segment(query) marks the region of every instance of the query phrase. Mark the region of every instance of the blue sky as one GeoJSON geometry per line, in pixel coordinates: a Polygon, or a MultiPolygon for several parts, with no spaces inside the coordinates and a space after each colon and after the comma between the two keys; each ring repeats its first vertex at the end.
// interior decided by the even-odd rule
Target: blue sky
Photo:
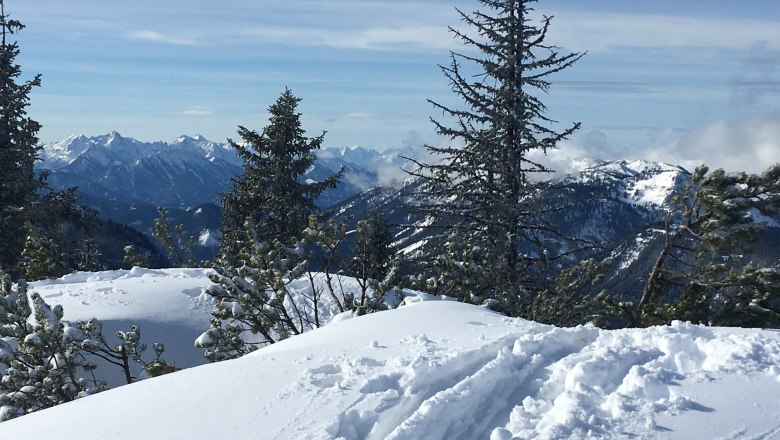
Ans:
{"type": "MultiPolygon", "coordinates": [[[[326,145],[383,148],[444,142],[436,137],[428,117],[437,115],[426,99],[457,104],[436,64],[448,64],[448,50],[463,50],[447,31],[447,25],[461,27],[454,7],[469,11],[480,8],[477,0],[223,0],[109,1],[7,0],[6,11],[29,26],[18,37],[23,52],[19,59],[27,76],[41,72],[44,86],[34,92],[30,114],[44,125],[39,137],[46,143],[74,134],[98,135],[113,130],[141,140],[172,140],[180,134],[201,134],[218,142],[234,136],[238,125],[261,129],[266,123],[266,109],[287,86],[303,100],[304,128],[313,136],[326,129],[326,145]]],[[[577,65],[553,78],[554,86],[547,98],[549,116],[566,124],[581,120],[583,128],[549,158],[563,170],[574,157],[645,158],[690,166],[705,161],[719,167],[759,171],[780,158],[780,10],[774,0],[674,0],[634,1],[604,0],[542,0],[536,7],[538,14],[555,15],[549,41],[568,51],[589,51],[577,65]]]]}

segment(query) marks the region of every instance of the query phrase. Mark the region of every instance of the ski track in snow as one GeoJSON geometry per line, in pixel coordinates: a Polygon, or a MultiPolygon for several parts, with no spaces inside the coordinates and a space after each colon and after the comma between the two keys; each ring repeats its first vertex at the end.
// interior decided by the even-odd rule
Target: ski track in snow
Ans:
{"type": "MultiPolygon", "coordinates": [[[[317,406],[341,403],[338,416],[313,431],[321,433],[309,438],[336,439],[409,439],[482,438],[496,440],[519,438],[557,439],[562,438],[675,438],[671,429],[656,423],[655,416],[658,412],[675,416],[689,411],[712,412],[712,408],[690,399],[678,391],[682,380],[705,381],[712,372],[728,373],[739,365],[743,374],[775,374],[780,382],[774,363],[780,361],[780,342],[757,337],[719,337],[705,328],[679,323],[671,327],[639,331],[605,332],[589,326],[572,329],[551,328],[545,332],[516,332],[476,349],[459,352],[443,348],[447,341],[433,341],[422,335],[404,338],[397,343],[407,355],[388,359],[380,353],[386,348],[372,342],[370,356],[343,356],[322,360],[319,367],[305,370],[297,381],[271,401],[275,402],[303,395],[317,395],[317,406]]],[[[292,436],[311,415],[310,408],[303,407],[274,437],[282,439],[292,436]]],[[[751,438],[773,438],[780,433],[780,428],[774,428],[751,438]]],[[[748,438],[736,433],[731,438],[748,438]]]]}

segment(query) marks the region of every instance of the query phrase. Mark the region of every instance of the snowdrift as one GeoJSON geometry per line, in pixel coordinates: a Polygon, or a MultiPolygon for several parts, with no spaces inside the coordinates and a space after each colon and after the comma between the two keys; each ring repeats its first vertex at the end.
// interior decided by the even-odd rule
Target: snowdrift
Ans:
{"type": "Polygon", "coordinates": [[[421,301],[395,310],[334,322],[325,327],[284,341],[235,360],[201,366],[119,388],[0,424],[0,438],[164,439],[478,439],[579,438],[700,439],[774,438],[780,435],[780,334],[775,331],[699,327],[683,323],[647,329],[604,331],[589,326],[563,329],[507,318],[478,307],[447,301],[421,301]]]}

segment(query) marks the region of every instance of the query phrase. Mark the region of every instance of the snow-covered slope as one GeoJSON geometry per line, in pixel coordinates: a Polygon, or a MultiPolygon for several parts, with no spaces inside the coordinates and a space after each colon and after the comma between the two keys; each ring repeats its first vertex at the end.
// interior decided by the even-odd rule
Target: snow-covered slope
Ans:
{"type": "Polygon", "coordinates": [[[780,334],[773,331],[703,328],[680,323],[669,327],[608,331],[587,327],[561,329],[508,318],[475,306],[446,301],[423,301],[385,312],[334,322],[323,328],[283,341],[236,360],[201,366],[119,388],[0,424],[0,438],[247,439],[560,439],[564,438],[703,439],[776,438],[780,433],[780,410],[776,397],[780,391],[780,334]]]}
{"type": "MultiPolygon", "coordinates": [[[[142,333],[142,341],[151,347],[152,342],[162,342],[166,349],[163,357],[178,368],[186,368],[206,363],[201,350],[194,347],[192,343],[209,325],[210,313],[214,306],[213,299],[203,291],[212,283],[207,276],[209,269],[162,269],[158,270],[135,268],[131,270],[121,270],[101,272],[78,272],[67,275],[59,279],[39,281],[30,284],[29,291],[39,293],[49,305],[63,305],[64,319],[74,322],[95,317],[102,321],[104,333],[111,341],[118,343],[112,336],[119,330],[127,331],[133,323],[139,325],[142,333]]],[[[96,376],[107,381],[111,387],[124,384],[124,377],[120,369],[107,365],[99,365],[96,376]]],[[[140,369],[134,367],[136,375],[140,374],[140,369]]]]}
{"type": "Polygon", "coordinates": [[[690,173],[681,167],[664,163],[641,160],[615,160],[613,161],[596,161],[578,173],[563,180],[568,182],[593,183],[611,186],[616,196],[626,203],[649,206],[664,209],[672,193],[681,188],[689,180],[690,173]]]}

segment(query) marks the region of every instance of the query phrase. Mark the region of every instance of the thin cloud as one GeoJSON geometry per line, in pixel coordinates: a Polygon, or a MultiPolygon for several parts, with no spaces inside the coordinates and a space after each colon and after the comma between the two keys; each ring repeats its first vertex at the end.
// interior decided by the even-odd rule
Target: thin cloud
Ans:
{"type": "Polygon", "coordinates": [[[376,116],[374,114],[366,112],[351,112],[353,113],[349,113],[342,116],[343,119],[368,119],[373,118],[376,116]]]}
{"type": "Polygon", "coordinates": [[[621,81],[559,81],[554,84],[557,89],[578,93],[619,94],[617,95],[629,94],[657,94],[663,92],[660,85],[639,82],[621,81]]]}
{"type": "Polygon", "coordinates": [[[262,40],[267,43],[278,43],[305,46],[322,46],[334,48],[386,51],[417,49],[450,49],[459,47],[460,43],[454,40],[444,27],[436,26],[379,27],[359,30],[355,29],[336,30],[332,29],[315,29],[304,27],[264,27],[248,29],[242,33],[262,40]]]}
{"type": "Polygon", "coordinates": [[[136,31],[129,34],[129,38],[134,40],[159,43],[173,45],[183,45],[188,46],[197,45],[198,43],[195,39],[184,37],[166,35],[156,31],[150,30],[143,30],[139,31],[136,31]]]}
{"type": "Polygon", "coordinates": [[[460,46],[459,42],[455,42],[451,35],[439,26],[421,26],[417,27],[391,28],[374,28],[347,34],[334,35],[330,43],[337,47],[370,49],[379,50],[387,50],[399,47],[411,47],[435,49],[448,49],[460,46]]]}
{"type": "Polygon", "coordinates": [[[777,78],[780,67],[780,50],[770,48],[768,43],[764,41],[756,44],[751,47],[746,58],[742,64],[742,69],[732,83],[732,103],[741,107],[750,107],[759,102],[764,98],[775,99],[780,95],[780,82],[777,78]]]}
{"type": "Polygon", "coordinates": [[[663,15],[608,13],[598,14],[562,11],[553,18],[554,25],[550,28],[550,41],[573,50],[587,50],[593,52],[601,52],[629,48],[698,48],[721,49],[744,49],[752,46],[758,42],[765,41],[773,47],[780,47],[780,29],[776,22],[757,19],[737,19],[690,17],[663,15]]]}
{"type": "Polygon", "coordinates": [[[374,114],[366,112],[352,112],[349,113],[333,117],[326,118],[325,121],[330,123],[334,123],[345,120],[359,120],[374,119],[378,117],[374,114]]]}
{"type": "Polygon", "coordinates": [[[188,116],[209,116],[214,115],[214,111],[210,108],[206,107],[191,107],[180,112],[181,115],[188,116]]]}

